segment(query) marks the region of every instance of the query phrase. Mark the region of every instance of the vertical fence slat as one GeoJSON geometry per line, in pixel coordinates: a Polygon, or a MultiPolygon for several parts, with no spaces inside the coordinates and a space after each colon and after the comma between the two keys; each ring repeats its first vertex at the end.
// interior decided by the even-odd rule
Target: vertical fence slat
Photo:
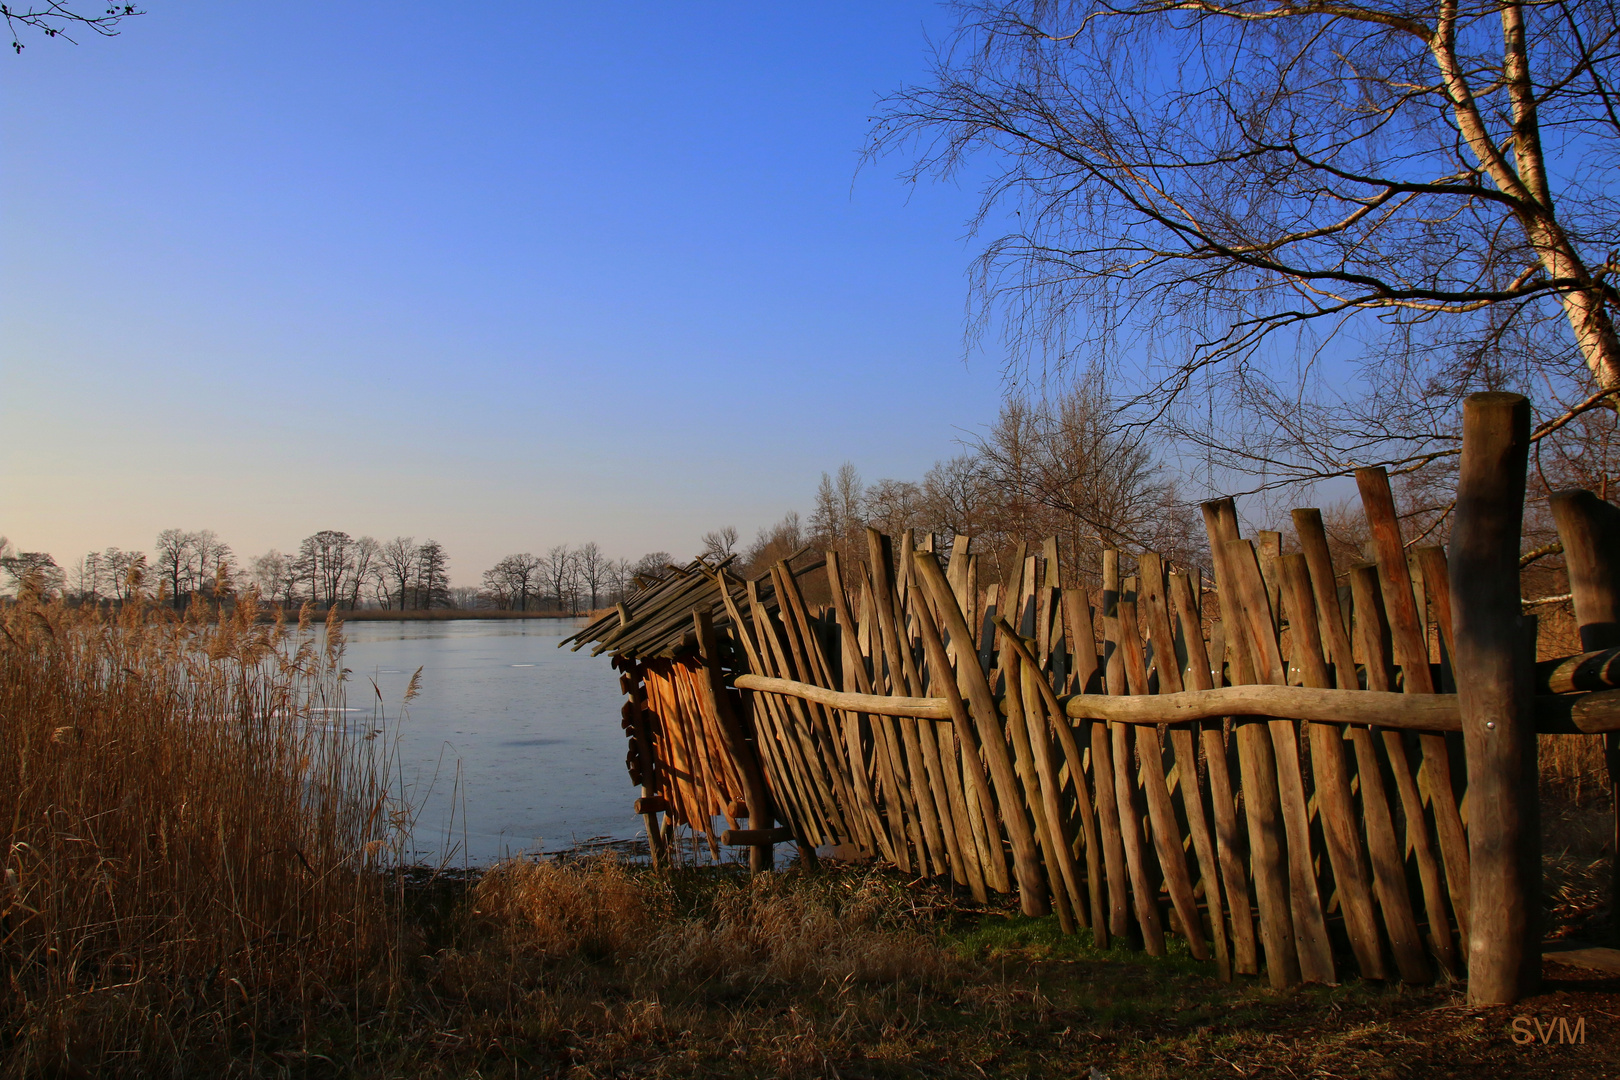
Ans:
{"type": "MultiPolygon", "coordinates": [[[[1259,921],[1261,942],[1266,946],[1268,978],[1274,986],[1287,986],[1298,979],[1298,960],[1287,902],[1286,872],[1281,861],[1281,841],[1270,836],[1277,823],[1275,816],[1267,816],[1268,807],[1257,811],[1256,800],[1249,795],[1249,774],[1257,767],[1256,758],[1271,759],[1270,739],[1266,732],[1264,754],[1254,743],[1253,722],[1234,716],[1231,721],[1239,768],[1239,782],[1245,794],[1244,820],[1248,842],[1249,869],[1259,921]]],[[[1219,686],[1228,652],[1231,660],[1230,681],[1235,686],[1253,681],[1254,668],[1243,630],[1243,616],[1225,544],[1239,537],[1234,503],[1230,498],[1203,503],[1202,508],[1215,572],[1221,619],[1212,630],[1211,642],[1220,641],[1211,658],[1212,676],[1219,686]]],[[[1218,815],[1224,804],[1236,806],[1225,751],[1207,756],[1212,763],[1218,759],[1224,775],[1217,776],[1212,765],[1211,780],[1218,815]],[[1216,793],[1217,780],[1227,789],[1224,797],[1216,793]]],[[[1246,939],[1239,937],[1239,970],[1244,971],[1242,949],[1246,939]]],[[[1251,925],[1247,939],[1251,944],[1255,936],[1251,925]]]]}
{"type": "MultiPolygon", "coordinates": [[[[863,716],[857,713],[845,712],[844,719],[845,756],[850,768],[849,781],[871,845],[876,849],[881,849],[886,859],[897,864],[893,839],[878,812],[862,738],[863,716]]],[[[870,693],[870,683],[859,649],[857,628],[850,609],[848,595],[843,579],[841,562],[836,551],[828,551],[826,557],[826,571],[842,653],[841,678],[843,690],[870,693]]]]}
{"type": "MultiPolygon", "coordinates": [[[[775,695],[758,694],[754,699],[755,734],[756,744],[762,746],[778,809],[787,812],[789,825],[801,850],[814,850],[809,824],[811,818],[799,779],[785,751],[785,740],[781,729],[782,705],[775,695]]],[[[753,630],[743,617],[722,572],[719,579],[724,606],[736,629],[739,640],[752,670],[764,672],[765,668],[753,630]]]]}
{"type": "Polygon", "coordinates": [[[1046,688],[1038,667],[1026,657],[1019,665],[1027,733],[1034,756],[1035,771],[1038,778],[1057,871],[1060,877],[1053,880],[1054,893],[1060,883],[1066,894],[1068,907],[1072,909],[1076,924],[1082,928],[1089,925],[1086,902],[1072,848],[1068,822],[1061,808],[1058,770],[1052,758],[1051,722],[1064,723],[1061,711],[1054,719],[1049,713],[1040,691],[1046,688]]]}
{"type": "Polygon", "coordinates": [[[1015,754],[1014,765],[1022,790],[1023,805],[1032,818],[1052,907],[1064,932],[1074,933],[1076,923],[1064,882],[1057,845],[1058,830],[1050,812],[1056,803],[1047,801],[1042,777],[1037,768],[1031,737],[1031,726],[1024,700],[1023,665],[1010,643],[1011,639],[1003,632],[1003,645],[1000,655],[1000,666],[1005,678],[1006,729],[1015,754]]]}
{"type": "MultiPolygon", "coordinates": [[[[990,687],[983,671],[973,664],[958,666],[958,676],[966,682],[974,723],[989,766],[1003,820],[1013,847],[1022,911],[1028,915],[1046,915],[1048,906],[1032,829],[1017,798],[1018,786],[990,687]]],[[[920,576],[946,622],[945,629],[954,640],[973,640],[960,610],[955,606],[949,586],[934,554],[923,552],[914,556],[920,576]]]]}
{"type": "MultiPolygon", "coordinates": [[[[1356,759],[1367,851],[1374,893],[1400,978],[1410,983],[1426,982],[1431,976],[1407,887],[1404,866],[1372,731],[1355,725],[1347,731],[1356,759]]],[[[1320,510],[1311,508],[1294,510],[1292,516],[1308,568],[1323,641],[1329,651],[1335,683],[1341,689],[1358,689],[1353,647],[1341,605],[1334,569],[1320,510]]],[[[1375,625],[1370,627],[1374,641],[1381,642],[1384,634],[1375,625]]]]}
{"type": "Polygon", "coordinates": [[[1238,745],[1241,780],[1245,800],[1252,870],[1256,890],[1268,980],[1274,988],[1288,987],[1301,978],[1292,920],[1289,913],[1289,895],[1276,767],[1270,733],[1262,720],[1235,717],[1234,728],[1238,745]]]}
{"type": "MultiPolygon", "coordinates": [[[[746,740],[743,730],[730,705],[730,695],[722,680],[717,642],[709,612],[701,609],[693,612],[693,621],[697,639],[701,666],[696,674],[699,703],[716,729],[738,774],[751,830],[769,830],[775,826],[775,815],[766,789],[758,756],[746,740]]],[[[772,844],[765,843],[750,846],[750,870],[755,873],[771,870],[774,861],[772,844]]]]}
{"type": "MultiPolygon", "coordinates": [[[[1335,980],[1330,944],[1310,850],[1310,832],[1295,722],[1288,720],[1270,720],[1268,724],[1277,776],[1278,797],[1287,849],[1289,909],[1292,916],[1301,977],[1307,981],[1331,983],[1335,980]]],[[[1257,681],[1284,686],[1288,680],[1277,643],[1275,618],[1252,543],[1241,539],[1227,542],[1227,564],[1243,619],[1257,681]]]]}
{"type": "MultiPolygon", "coordinates": [[[[1402,732],[1380,729],[1381,740],[1406,825],[1406,846],[1412,851],[1418,870],[1426,920],[1430,926],[1429,942],[1437,960],[1448,972],[1461,973],[1451,936],[1440,877],[1440,867],[1431,844],[1421,802],[1409,764],[1402,732]]],[[[1368,690],[1391,691],[1392,687],[1387,639],[1388,633],[1376,564],[1361,564],[1352,568],[1351,580],[1357,645],[1362,650],[1368,690]]],[[[1393,939],[1397,932],[1386,906],[1386,925],[1393,939]]],[[[1401,886],[1410,901],[1402,857],[1401,886]]],[[[1361,770],[1365,803],[1367,768],[1363,763],[1361,770]]]]}
{"type": "MultiPolygon", "coordinates": [[[[786,562],[779,562],[773,569],[784,628],[804,680],[831,688],[832,680],[819,638],[812,627],[795,579],[786,562]]],[[[842,752],[842,740],[834,738],[833,731],[837,724],[830,711],[815,703],[806,703],[806,711],[812,725],[812,743],[824,748],[813,763],[823,767],[831,782],[828,788],[831,799],[824,815],[841,839],[860,840],[860,832],[852,828],[846,817],[855,815],[854,798],[844,781],[848,767],[842,752]]]]}
{"type": "Polygon", "coordinates": [[[1077,812],[1082,820],[1082,835],[1095,859],[1095,828],[1092,822],[1081,758],[1066,716],[1050,686],[1041,676],[1036,660],[1024,641],[1012,634],[1004,621],[998,619],[997,624],[1007,644],[1019,657],[1023,706],[1029,722],[1029,734],[1042,784],[1048,818],[1053,824],[1055,847],[1062,879],[1079,925],[1091,926],[1101,908],[1093,894],[1090,912],[1079,885],[1079,870],[1074,860],[1063,813],[1059,804],[1060,784],[1057,767],[1051,756],[1051,730],[1056,732],[1070,770],[1077,799],[1077,812]]]}
{"type": "MultiPolygon", "coordinates": [[[[1356,476],[1365,514],[1373,535],[1386,616],[1390,625],[1394,660],[1402,668],[1404,693],[1435,693],[1429,663],[1429,652],[1387,475],[1382,467],[1357,469],[1356,476]]],[[[1449,753],[1443,734],[1425,733],[1418,736],[1423,758],[1423,781],[1428,790],[1446,876],[1446,883],[1465,951],[1470,928],[1468,842],[1454,795],[1449,753]]]]}
{"type": "MultiPolygon", "coordinates": [[[[1115,744],[1123,736],[1114,723],[1092,723],[1092,751],[1099,816],[1104,825],[1109,891],[1109,930],[1116,936],[1124,936],[1130,931],[1130,877],[1124,822],[1131,814],[1130,804],[1120,805],[1118,771],[1129,769],[1129,757],[1116,763],[1115,744]]],[[[1102,553],[1102,581],[1100,618],[1103,648],[1100,666],[1104,693],[1114,695],[1126,693],[1123,661],[1117,642],[1119,571],[1117,550],[1105,549],[1102,553]]]]}
{"type": "MultiPolygon", "coordinates": [[[[1367,870],[1355,824],[1351,793],[1345,769],[1342,735],[1337,725],[1315,723],[1307,724],[1313,774],[1321,812],[1319,817],[1348,936],[1363,978],[1382,979],[1387,978],[1373,907],[1367,870]]],[[[1292,654],[1307,687],[1330,688],[1331,678],[1322,651],[1319,633],[1320,626],[1305,556],[1293,553],[1278,560],[1293,633],[1292,654]]]]}
{"type": "MultiPolygon", "coordinates": [[[[952,715],[953,735],[960,752],[960,766],[967,779],[963,793],[978,864],[990,886],[1005,894],[1010,886],[1002,853],[990,785],[985,776],[972,719],[957,684],[949,675],[952,669],[939,626],[927,613],[926,605],[921,605],[920,629],[926,656],[938,675],[937,694],[945,699],[952,715]]],[[[961,609],[941,599],[935,605],[949,626],[948,609],[961,617],[961,609]]],[[[965,651],[958,659],[957,670],[976,665],[976,655],[965,651]]],[[[984,883],[982,879],[974,892],[976,897],[984,897],[984,883]]],[[[921,588],[920,583],[914,581],[913,588],[921,588]]]]}
{"type": "MultiPolygon", "coordinates": [[[[1137,770],[1133,765],[1131,747],[1134,725],[1111,723],[1115,791],[1134,912],[1147,951],[1152,955],[1163,955],[1166,949],[1158,902],[1158,887],[1152,876],[1143,828],[1144,809],[1139,802],[1137,770]]],[[[1113,618],[1105,617],[1105,634],[1111,635],[1114,658],[1129,680],[1127,688],[1133,695],[1146,693],[1146,674],[1134,620],[1134,605],[1126,603],[1116,587],[1113,618]],[[1127,620],[1130,624],[1130,633],[1125,632],[1127,620]]]]}
{"type": "MultiPolygon", "coordinates": [[[[883,775],[886,757],[871,719],[859,714],[846,714],[845,737],[852,766],[858,773],[851,778],[858,798],[867,817],[871,835],[891,864],[900,865],[904,839],[903,829],[897,827],[887,805],[880,811],[876,785],[883,775]],[[866,762],[866,741],[871,741],[871,765],[866,762]]],[[[873,689],[860,643],[860,627],[850,608],[849,595],[844,582],[841,562],[835,550],[827,553],[827,572],[835,613],[841,632],[843,659],[842,670],[843,690],[870,694],[873,689]]]]}
{"type": "MultiPolygon", "coordinates": [[[[797,698],[785,697],[784,744],[798,772],[810,807],[815,828],[823,842],[836,842],[828,807],[833,801],[811,739],[812,726],[806,711],[806,703],[797,698]]],[[[748,599],[761,646],[760,657],[774,677],[793,679],[793,670],[773,619],[760,601],[754,582],[748,582],[748,599]]]]}
{"type": "MultiPolygon", "coordinates": [[[[1186,748],[1176,742],[1177,762],[1185,777],[1190,768],[1193,781],[1190,801],[1183,786],[1183,800],[1192,826],[1194,843],[1204,879],[1218,961],[1228,966],[1224,977],[1230,978],[1233,971],[1251,973],[1258,972],[1247,881],[1237,846],[1237,828],[1225,763],[1225,751],[1220,725],[1196,725],[1196,737],[1204,749],[1215,829],[1211,835],[1198,785],[1193,730],[1186,732],[1186,748]],[[1231,913],[1232,956],[1228,956],[1227,933],[1224,920],[1226,911],[1231,913]],[[1222,805],[1220,791],[1225,791],[1224,812],[1222,805]]],[[[1188,651],[1185,688],[1195,690],[1212,689],[1212,675],[1202,631],[1201,619],[1191,579],[1173,572],[1168,580],[1188,651]]]]}
{"type": "MultiPolygon", "coordinates": [[[[1157,853],[1174,907],[1195,958],[1208,959],[1211,953],[1206,943],[1182,844],[1181,832],[1168,786],[1159,733],[1155,728],[1138,727],[1138,754],[1144,765],[1144,782],[1157,853]]],[[[1180,692],[1182,685],[1165,596],[1162,562],[1156,554],[1146,553],[1139,558],[1140,594],[1139,607],[1145,611],[1159,676],[1159,692],[1180,692]]],[[[1196,805],[1196,763],[1189,755],[1180,759],[1184,806],[1189,802],[1184,795],[1190,781],[1195,795],[1191,802],[1196,805]]],[[[1190,733],[1178,732],[1186,736],[1190,750],[1190,733]]],[[[1211,907],[1218,912],[1218,901],[1211,907]]]]}

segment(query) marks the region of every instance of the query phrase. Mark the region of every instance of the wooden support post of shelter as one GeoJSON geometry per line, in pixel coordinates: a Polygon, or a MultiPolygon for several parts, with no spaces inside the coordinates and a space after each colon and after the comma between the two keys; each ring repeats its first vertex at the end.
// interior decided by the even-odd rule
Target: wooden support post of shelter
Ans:
{"type": "Polygon", "coordinates": [[[705,677],[698,681],[700,704],[720,731],[727,750],[736,766],[742,783],[750,829],[743,835],[750,848],[750,870],[755,873],[773,869],[774,815],[757,755],[748,743],[741,725],[731,709],[728,693],[720,675],[717,643],[709,611],[699,609],[693,612],[694,627],[705,677]]]}
{"type": "Polygon", "coordinates": [[[1519,557],[1530,420],[1529,400],[1520,395],[1494,392],[1470,395],[1465,404],[1461,464],[1449,557],[1456,655],[1454,659],[1470,786],[1471,909],[1491,916],[1474,922],[1469,937],[1469,1000],[1474,1005],[1509,1004],[1534,991],[1540,976],[1538,912],[1540,869],[1537,746],[1533,709],[1533,670],[1521,612],[1519,557]]]}

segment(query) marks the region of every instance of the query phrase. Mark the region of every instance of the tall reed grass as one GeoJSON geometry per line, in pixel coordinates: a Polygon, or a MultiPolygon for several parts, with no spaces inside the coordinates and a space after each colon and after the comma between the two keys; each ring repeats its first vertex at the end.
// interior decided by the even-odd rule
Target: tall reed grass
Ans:
{"type": "Polygon", "coordinates": [[[311,627],[307,609],[296,626],[261,622],[252,596],[221,617],[198,606],[182,618],[162,606],[134,603],[116,614],[23,597],[0,611],[0,825],[6,829],[0,918],[0,1071],[5,1075],[189,1072],[235,1058],[267,1029],[305,1023],[320,1009],[345,1008],[340,995],[375,958],[386,957],[390,920],[381,870],[397,855],[406,812],[389,796],[389,739],[379,729],[379,713],[345,711],[342,626],[311,627]]]}

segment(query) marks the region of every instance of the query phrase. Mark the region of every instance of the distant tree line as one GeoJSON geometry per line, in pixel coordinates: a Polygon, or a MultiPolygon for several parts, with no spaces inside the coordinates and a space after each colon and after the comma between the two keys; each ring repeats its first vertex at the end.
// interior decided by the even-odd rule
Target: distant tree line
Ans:
{"type": "Polygon", "coordinates": [[[563,543],[547,549],[543,555],[526,552],[507,555],[484,573],[480,599],[489,605],[504,610],[549,610],[579,613],[615,603],[638,588],[670,574],[673,557],[665,551],[649,553],[634,561],[607,557],[594,541],[574,547],[563,543]]]}
{"type": "Polygon", "coordinates": [[[409,610],[488,607],[506,610],[580,612],[615,603],[635,587],[668,574],[672,556],[657,551],[634,561],[608,558],[597,543],[556,545],[540,556],[525,553],[506,556],[482,574],[482,587],[452,586],[449,579],[450,558],[440,542],[399,535],[388,541],[326,529],[306,537],[293,554],[273,549],[244,561],[212,530],[163,529],[149,553],[115,548],[88,553],[66,568],[46,552],[20,552],[0,536],[0,569],[12,593],[28,590],[43,596],[61,595],[80,603],[119,603],[141,595],[183,608],[195,599],[219,602],[251,588],[265,601],[292,608],[308,602],[319,608],[409,610]]]}

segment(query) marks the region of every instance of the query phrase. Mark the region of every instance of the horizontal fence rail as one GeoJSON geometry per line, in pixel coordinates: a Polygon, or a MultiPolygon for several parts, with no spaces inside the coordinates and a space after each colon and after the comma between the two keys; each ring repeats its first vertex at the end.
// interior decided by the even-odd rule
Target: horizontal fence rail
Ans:
{"type": "MultiPolygon", "coordinates": [[[[1137,698],[1072,695],[1058,698],[1067,718],[1150,725],[1171,725],[1241,714],[1329,723],[1347,723],[1417,731],[1456,732],[1462,729],[1456,694],[1415,696],[1395,693],[1295,687],[1238,686],[1137,698]]],[[[840,710],[889,716],[949,720],[953,713],[945,698],[890,697],[834,691],[812,684],[754,675],[740,675],[733,680],[737,689],[792,696],[840,710]]],[[[1598,734],[1620,730],[1620,690],[1567,696],[1544,695],[1537,698],[1537,728],[1542,734],[1598,734]]],[[[1006,715],[1004,703],[997,710],[1006,715]]]]}
{"type": "MultiPolygon", "coordinates": [[[[622,673],[631,773],[654,842],[678,824],[704,835],[717,858],[722,842],[752,847],[755,866],[769,865],[771,844],[791,837],[803,857],[878,858],[916,876],[947,880],[981,898],[1013,893],[1027,915],[1055,914],[1065,931],[1089,929],[1099,944],[1124,936],[1157,955],[1178,935],[1195,957],[1213,959],[1223,975],[1264,973],[1273,985],[1335,982],[1345,973],[1418,983],[1465,972],[1473,922],[1462,708],[1454,688],[1451,582],[1442,548],[1406,548],[1383,470],[1358,472],[1375,558],[1335,568],[1319,512],[1295,510],[1291,554],[1278,533],[1242,538],[1230,499],[1203,506],[1216,580],[1148,553],[1103,552],[1101,581],[1088,588],[1062,578],[1058,542],[1016,551],[1005,579],[985,583],[972,538],[957,535],[938,553],[931,537],[869,535],[864,559],[832,552],[807,569],[783,560],[751,582],[697,563],[578,636],[578,642],[634,642],[613,658],[622,673]],[[807,604],[811,584],[828,602],[807,604]]],[[[1542,733],[1620,732],[1620,647],[1535,665],[1534,723],[1542,733]]]]}

